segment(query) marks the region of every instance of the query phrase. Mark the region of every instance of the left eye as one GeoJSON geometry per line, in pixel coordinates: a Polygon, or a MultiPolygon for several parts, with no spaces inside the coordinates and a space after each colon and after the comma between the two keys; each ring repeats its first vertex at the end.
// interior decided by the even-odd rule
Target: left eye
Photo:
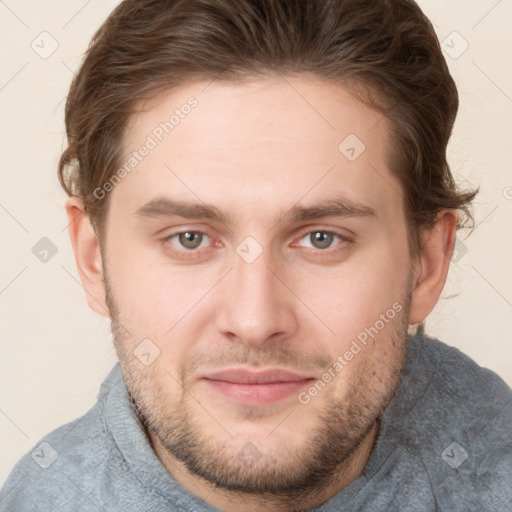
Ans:
{"type": "Polygon", "coordinates": [[[305,239],[310,240],[312,244],[312,248],[317,249],[328,249],[336,238],[340,240],[340,241],[344,241],[343,237],[335,232],[327,231],[312,231],[304,235],[301,240],[305,239]]]}
{"type": "Polygon", "coordinates": [[[177,237],[178,242],[184,248],[190,250],[198,249],[202,247],[201,244],[204,240],[205,237],[210,238],[205,233],[198,231],[185,231],[169,236],[167,240],[171,241],[177,237]]]}

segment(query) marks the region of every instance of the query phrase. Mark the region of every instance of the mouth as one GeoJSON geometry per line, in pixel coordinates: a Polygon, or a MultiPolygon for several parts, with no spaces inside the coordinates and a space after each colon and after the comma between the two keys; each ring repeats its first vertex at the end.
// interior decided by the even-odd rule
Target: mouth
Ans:
{"type": "Polygon", "coordinates": [[[221,371],[204,376],[202,380],[212,391],[223,396],[228,399],[244,405],[256,406],[263,405],[279,401],[299,393],[301,389],[310,384],[315,378],[306,375],[302,375],[282,369],[269,369],[257,372],[236,368],[221,371]]]}

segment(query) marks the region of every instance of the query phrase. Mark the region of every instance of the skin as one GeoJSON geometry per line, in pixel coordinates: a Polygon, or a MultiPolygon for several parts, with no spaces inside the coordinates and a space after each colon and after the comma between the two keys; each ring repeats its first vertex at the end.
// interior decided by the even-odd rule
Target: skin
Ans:
{"type": "Polygon", "coordinates": [[[124,140],[126,155],[140,147],[155,127],[194,95],[199,104],[110,192],[105,241],[100,245],[79,198],[71,198],[66,205],[77,264],[90,307],[98,313],[111,316],[116,348],[125,380],[158,457],[179,483],[223,511],[289,511],[318,506],[362,474],[378,435],[379,417],[396,389],[405,353],[408,326],[423,321],[434,307],[444,286],[455,241],[457,212],[441,210],[435,227],[425,234],[421,253],[414,261],[410,259],[401,185],[390,171],[388,155],[391,143],[387,119],[356,100],[344,86],[301,75],[285,79],[271,76],[239,83],[195,82],[161,94],[134,113],[124,140]],[[231,367],[257,369],[282,367],[318,380],[363,330],[374,325],[395,303],[401,308],[307,405],[300,403],[296,393],[270,404],[241,405],[210,387],[202,377],[210,372],[231,367]],[[137,213],[149,201],[165,198],[211,205],[230,217],[223,221],[137,213]],[[295,206],[325,205],[332,197],[342,197],[374,209],[375,215],[329,216],[293,221],[285,215],[295,206]],[[365,143],[366,150],[352,163],[337,148],[351,132],[365,143]],[[143,339],[150,339],[160,352],[152,364],[145,366],[133,354],[143,339]],[[236,250],[248,235],[256,240],[263,252],[249,264],[236,250]],[[188,239],[171,234],[205,231],[206,235],[188,239]],[[322,242],[314,242],[319,231],[322,242]]]}

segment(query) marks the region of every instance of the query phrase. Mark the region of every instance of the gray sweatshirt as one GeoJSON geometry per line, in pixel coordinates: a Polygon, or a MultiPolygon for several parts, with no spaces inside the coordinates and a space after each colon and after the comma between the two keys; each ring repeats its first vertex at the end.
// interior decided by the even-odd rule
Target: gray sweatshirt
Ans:
{"type": "MultiPolygon", "coordinates": [[[[379,436],[363,474],[349,485],[314,510],[320,512],[394,512],[399,511],[416,512],[512,512],[512,391],[496,374],[479,366],[458,350],[425,335],[418,334],[409,340],[401,381],[396,393],[383,415],[379,436]]],[[[156,456],[133,409],[117,363],[102,384],[97,403],[83,416],[53,431],[43,438],[15,466],[0,493],[0,511],[5,512],[165,512],[211,512],[219,510],[186,489],[173,479],[156,456]]]]}

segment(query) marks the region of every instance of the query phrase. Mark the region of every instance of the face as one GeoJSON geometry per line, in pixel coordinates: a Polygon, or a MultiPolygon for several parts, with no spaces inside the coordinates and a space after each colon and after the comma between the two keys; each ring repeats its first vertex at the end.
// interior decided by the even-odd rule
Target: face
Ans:
{"type": "Polygon", "coordinates": [[[136,150],[141,160],[111,189],[102,259],[116,347],[126,384],[152,437],[163,446],[170,459],[184,464],[190,472],[226,489],[257,493],[289,493],[314,487],[334,474],[376,422],[396,388],[405,352],[411,291],[411,270],[401,188],[389,169],[389,125],[381,116],[356,100],[343,86],[298,76],[286,80],[270,77],[243,83],[192,83],[158,96],[133,116],[123,144],[127,161],[136,150]]]}

